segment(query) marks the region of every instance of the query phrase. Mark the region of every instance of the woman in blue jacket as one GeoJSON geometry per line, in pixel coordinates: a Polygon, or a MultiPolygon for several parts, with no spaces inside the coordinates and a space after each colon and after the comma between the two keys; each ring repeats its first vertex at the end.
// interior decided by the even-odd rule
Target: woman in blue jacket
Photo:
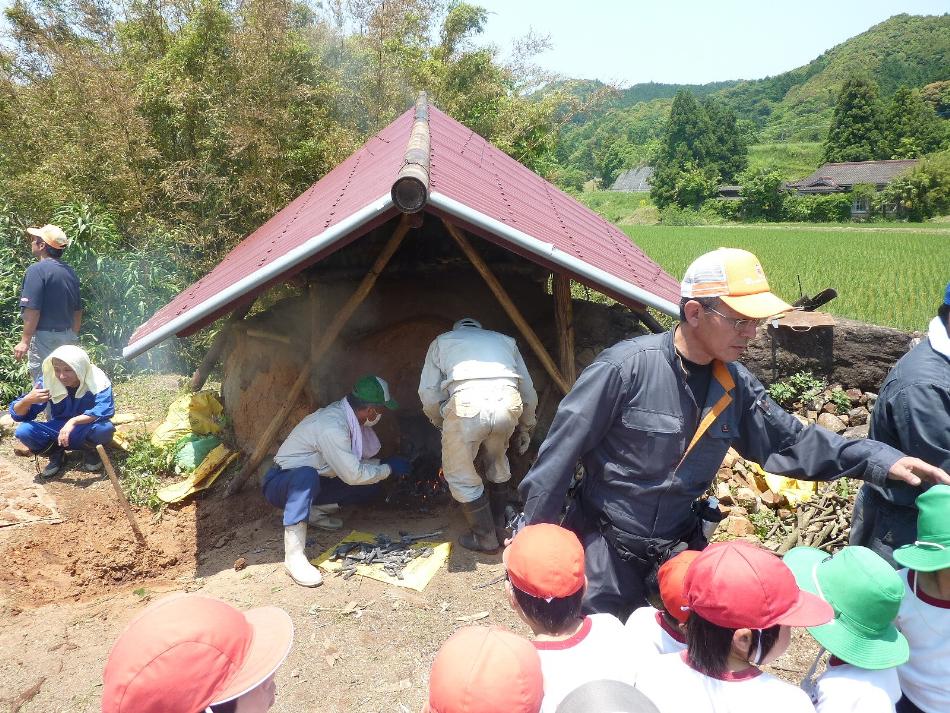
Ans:
{"type": "Polygon", "coordinates": [[[115,412],[111,382],[101,369],[91,363],[87,353],[75,345],[64,345],[54,350],[42,363],[43,375],[30,392],[11,403],[9,411],[13,419],[20,423],[14,435],[35,454],[48,456],[49,462],[40,476],[44,478],[54,478],[63,470],[66,450],[83,450],[83,468],[90,472],[97,471],[103,465],[95,449],[96,444],[108,444],[116,430],[110,420],[115,412]],[[36,421],[37,415],[46,411],[46,421],[36,421]]]}

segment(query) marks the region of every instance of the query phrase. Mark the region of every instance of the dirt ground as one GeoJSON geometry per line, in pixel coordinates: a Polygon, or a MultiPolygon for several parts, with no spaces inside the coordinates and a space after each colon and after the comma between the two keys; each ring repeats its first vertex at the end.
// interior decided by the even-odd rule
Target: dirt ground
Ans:
{"type": "MultiPolygon", "coordinates": [[[[267,505],[252,486],[236,497],[221,501],[219,485],[199,499],[166,510],[158,522],[146,508],[135,511],[148,543],[138,546],[106,476],[71,469],[63,478],[42,485],[62,520],[0,528],[0,711],[92,713],[99,710],[102,669],[112,643],[127,622],[152,600],[172,592],[201,592],[246,608],[272,603],[290,612],[296,629],[294,650],[277,675],[278,697],[273,712],[305,711],[402,713],[420,711],[426,695],[428,671],[438,647],[454,630],[471,622],[503,625],[525,635],[529,633],[508,608],[501,582],[491,583],[503,573],[500,555],[478,555],[455,546],[448,563],[421,594],[363,578],[327,576],[322,586],[311,590],[294,585],[282,569],[282,530],[278,512],[267,505]],[[235,572],[234,563],[244,557],[248,566],[235,572]]],[[[454,540],[461,530],[462,515],[452,504],[424,513],[383,506],[346,509],[344,534],[352,528],[396,536],[400,531],[422,533],[444,528],[446,539],[454,540]]],[[[771,670],[788,680],[799,680],[818,649],[807,635],[797,631],[793,647],[771,670]]],[[[9,491],[11,483],[33,488],[36,475],[32,459],[12,457],[7,438],[0,446],[0,479],[9,491]]],[[[314,554],[337,542],[342,535],[311,529],[309,551],[314,554]]]]}

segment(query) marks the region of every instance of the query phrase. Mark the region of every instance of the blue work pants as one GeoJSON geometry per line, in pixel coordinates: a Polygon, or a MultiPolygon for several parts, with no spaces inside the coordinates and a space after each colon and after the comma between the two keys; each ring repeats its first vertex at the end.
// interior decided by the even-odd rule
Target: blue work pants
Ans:
{"type": "Polygon", "coordinates": [[[375,498],[381,492],[381,483],[356,486],[348,484],[336,477],[321,477],[315,468],[307,466],[283,470],[275,464],[265,475],[262,486],[264,497],[271,505],[284,510],[283,521],[284,528],[308,519],[311,505],[319,505],[335,503],[341,505],[365,503],[375,498]]]}
{"type": "MultiPolygon", "coordinates": [[[[68,419],[56,419],[51,421],[41,422],[35,421],[23,422],[18,425],[14,435],[34,453],[41,453],[51,446],[56,444],[59,434],[68,419]]],[[[88,424],[81,424],[74,427],[69,435],[68,449],[73,450],[81,449],[87,446],[104,445],[110,443],[115,432],[115,428],[111,421],[98,421],[88,424]]]]}

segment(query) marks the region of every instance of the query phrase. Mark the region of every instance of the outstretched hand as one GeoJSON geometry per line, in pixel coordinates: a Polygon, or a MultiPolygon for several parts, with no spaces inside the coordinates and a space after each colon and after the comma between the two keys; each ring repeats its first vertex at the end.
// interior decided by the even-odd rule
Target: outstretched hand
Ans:
{"type": "Polygon", "coordinates": [[[918,458],[905,456],[894,463],[888,473],[888,479],[909,483],[909,485],[916,486],[924,482],[950,485],[950,475],[941,468],[932,465],[918,458]]]}

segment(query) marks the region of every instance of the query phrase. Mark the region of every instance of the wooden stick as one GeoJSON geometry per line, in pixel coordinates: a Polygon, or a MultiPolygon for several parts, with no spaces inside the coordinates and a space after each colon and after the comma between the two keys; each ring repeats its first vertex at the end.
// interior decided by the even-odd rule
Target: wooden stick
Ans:
{"type": "Polygon", "coordinates": [[[575,349],[575,333],[574,328],[570,277],[561,273],[554,273],[552,281],[552,289],[555,305],[555,319],[559,350],[559,361],[562,372],[567,381],[572,385],[576,380],[575,349]]]}
{"type": "Polygon", "coordinates": [[[193,374],[190,387],[193,392],[200,391],[214,366],[217,362],[233,328],[240,323],[250,310],[253,304],[253,299],[250,303],[233,311],[225,324],[217,334],[214,341],[199,366],[193,374]]]}
{"type": "Polygon", "coordinates": [[[530,346],[552,380],[565,395],[570,389],[570,384],[565,378],[535,333],[483,259],[474,248],[461,230],[449,221],[442,219],[450,234],[456,241],[466,256],[483,278],[510,318],[514,323],[530,346]]]}
{"type": "Polygon", "coordinates": [[[129,503],[122,489],[110,459],[102,444],[97,444],[96,449],[102,461],[108,476],[116,492],[120,505],[129,521],[137,539],[143,545],[146,543],[145,538],[139,527],[132,511],[129,503]]]}
{"type": "Polygon", "coordinates": [[[412,224],[411,220],[404,217],[360,284],[336,315],[313,348],[307,362],[288,391],[280,408],[264,431],[254,450],[241,470],[230,483],[225,493],[225,498],[240,491],[249,477],[257,468],[263,460],[306,383],[309,379],[315,366],[330,348],[352,315],[364,300],[374,286],[379,275],[397,249],[412,224]]]}

